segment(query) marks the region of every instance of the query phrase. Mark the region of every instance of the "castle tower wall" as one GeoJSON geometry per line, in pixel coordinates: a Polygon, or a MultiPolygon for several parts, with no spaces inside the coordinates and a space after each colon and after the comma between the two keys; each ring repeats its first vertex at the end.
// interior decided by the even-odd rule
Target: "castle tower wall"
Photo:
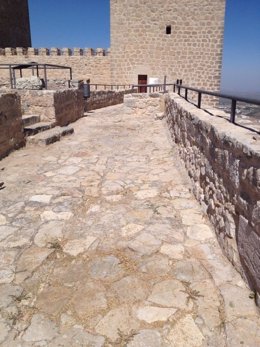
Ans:
{"type": "Polygon", "coordinates": [[[112,73],[112,83],[138,83],[138,75],[145,75],[156,78],[162,83],[166,74],[168,83],[173,82],[177,79],[182,79],[184,84],[211,90],[218,90],[220,86],[223,40],[225,5],[225,0],[111,0],[111,51],[112,73]]]}
{"type": "Polygon", "coordinates": [[[11,47],[31,47],[31,41],[30,26],[29,17],[28,0],[1,0],[0,3],[0,48],[11,47]]]}

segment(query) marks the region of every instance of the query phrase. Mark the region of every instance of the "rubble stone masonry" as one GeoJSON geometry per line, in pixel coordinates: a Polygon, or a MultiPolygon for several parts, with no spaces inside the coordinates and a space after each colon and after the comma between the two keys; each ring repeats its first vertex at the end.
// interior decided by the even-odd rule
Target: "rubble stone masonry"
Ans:
{"type": "Polygon", "coordinates": [[[247,279],[253,290],[260,292],[260,178],[260,162],[259,135],[245,128],[231,124],[228,120],[210,115],[194,106],[175,94],[166,97],[166,116],[173,140],[178,144],[180,155],[184,162],[193,184],[195,196],[203,206],[215,228],[220,245],[231,262],[247,279]]]}
{"type": "Polygon", "coordinates": [[[98,109],[109,106],[120,104],[124,102],[124,96],[135,92],[135,90],[131,89],[127,90],[115,91],[108,91],[104,90],[98,91],[92,91],[89,98],[85,99],[84,104],[84,111],[86,112],[92,110],[98,109]]]}
{"type": "Polygon", "coordinates": [[[147,75],[159,79],[162,84],[164,76],[167,76],[167,82],[171,83],[177,79],[183,79],[183,83],[191,86],[213,90],[219,90],[220,84],[225,6],[225,0],[151,0],[147,1],[133,0],[111,0],[111,57],[112,83],[128,83],[137,84],[139,75],[147,75]],[[171,30],[170,34],[166,34],[166,30],[171,30]]]}
{"type": "Polygon", "coordinates": [[[18,90],[21,97],[22,111],[25,114],[34,114],[39,115],[42,122],[51,122],[56,125],[63,126],[67,125],[73,122],[82,117],[84,112],[84,108],[83,91],[75,89],[69,89],[65,90],[61,90],[57,91],[51,90],[18,90]]]}
{"type": "Polygon", "coordinates": [[[6,94],[0,94],[0,160],[7,155],[13,150],[19,148],[25,144],[24,133],[23,135],[22,118],[20,96],[15,93],[10,93],[6,94]]]}

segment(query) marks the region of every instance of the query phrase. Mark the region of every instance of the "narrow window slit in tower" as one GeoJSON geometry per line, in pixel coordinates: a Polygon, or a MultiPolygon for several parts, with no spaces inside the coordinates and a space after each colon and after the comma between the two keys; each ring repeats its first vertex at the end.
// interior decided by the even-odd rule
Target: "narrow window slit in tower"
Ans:
{"type": "Polygon", "coordinates": [[[167,25],[166,28],[166,34],[169,35],[171,34],[171,25],[167,25]]]}

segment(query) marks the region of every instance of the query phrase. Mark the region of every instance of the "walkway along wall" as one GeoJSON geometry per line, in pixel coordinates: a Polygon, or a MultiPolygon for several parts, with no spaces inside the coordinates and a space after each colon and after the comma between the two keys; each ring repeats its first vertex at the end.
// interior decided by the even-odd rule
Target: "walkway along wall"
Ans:
{"type": "Polygon", "coordinates": [[[176,94],[165,96],[167,122],[173,139],[178,146],[180,155],[184,162],[193,184],[195,196],[203,206],[215,228],[219,242],[227,257],[237,269],[247,280],[252,289],[260,293],[260,160],[259,135],[246,129],[232,124],[223,118],[212,116],[187,102],[176,94]]]}

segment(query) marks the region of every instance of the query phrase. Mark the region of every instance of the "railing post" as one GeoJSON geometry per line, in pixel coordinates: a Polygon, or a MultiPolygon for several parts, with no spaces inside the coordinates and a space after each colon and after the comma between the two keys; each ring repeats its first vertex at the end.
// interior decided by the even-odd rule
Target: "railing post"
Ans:
{"type": "Polygon", "coordinates": [[[9,71],[10,79],[11,89],[15,88],[13,87],[13,83],[12,70],[11,65],[9,65],[9,66],[9,71]]]}
{"type": "Polygon", "coordinates": [[[46,91],[48,89],[48,85],[47,82],[48,84],[47,79],[47,72],[46,65],[44,65],[44,77],[45,87],[46,91]]]}
{"type": "Polygon", "coordinates": [[[189,99],[188,98],[188,90],[189,89],[185,88],[185,100],[189,99]]]}
{"type": "Polygon", "coordinates": [[[166,82],[167,76],[164,76],[164,83],[163,92],[166,93],[166,82]]]}
{"type": "Polygon", "coordinates": [[[176,88],[174,83],[173,88],[174,94],[176,92],[176,88]]]}
{"type": "Polygon", "coordinates": [[[181,90],[180,86],[178,86],[178,95],[180,95],[180,90],[181,90]]]}
{"type": "Polygon", "coordinates": [[[231,112],[230,121],[231,123],[235,123],[236,109],[236,105],[237,101],[234,99],[232,99],[231,106],[231,112]]]}
{"type": "Polygon", "coordinates": [[[201,108],[201,101],[202,95],[200,91],[198,94],[198,108],[201,108]]]}

